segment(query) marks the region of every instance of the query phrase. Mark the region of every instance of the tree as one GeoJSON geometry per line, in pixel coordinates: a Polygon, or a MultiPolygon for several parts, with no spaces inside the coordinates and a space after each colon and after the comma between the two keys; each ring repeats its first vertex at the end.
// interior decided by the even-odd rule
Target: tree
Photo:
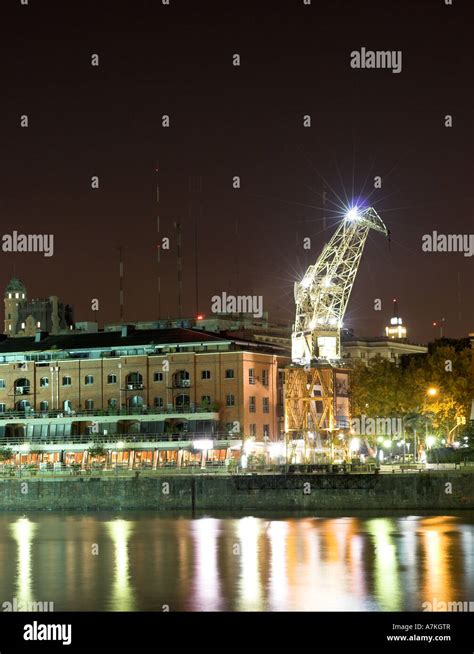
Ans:
{"type": "Polygon", "coordinates": [[[416,405],[404,378],[404,370],[388,360],[377,356],[370,360],[366,367],[362,362],[357,362],[353,370],[351,387],[352,391],[352,415],[357,416],[365,415],[372,418],[383,417],[399,417],[406,414],[415,409],[416,405]]]}
{"type": "Polygon", "coordinates": [[[466,426],[458,428],[457,437],[465,435],[469,438],[474,431],[469,423],[472,401],[474,397],[474,378],[472,364],[472,353],[463,340],[455,343],[438,342],[431,346],[428,354],[405,358],[404,365],[400,366],[380,357],[370,360],[366,367],[361,361],[354,364],[352,379],[352,415],[356,417],[365,416],[375,418],[403,417],[406,428],[413,433],[415,429],[423,441],[427,429],[447,439],[449,433],[464,417],[466,426]],[[427,392],[430,388],[434,389],[432,396],[427,392]]]}
{"type": "Polygon", "coordinates": [[[13,452],[11,448],[2,448],[4,447],[0,448],[0,462],[4,462],[9,460],[13,457],[13,452]]]}
{"type": "Polygon", "coordinates": [[[105,456],[107,451],[103,445],[101,444],[97,444],[92,446],[87,450],[91,459],[98,458],[102,456],[105,456]]]}
{"type": "Polygon", "coordinates": [[[422,414],[433,414],[433,428],[438,434],[446,436],[451,429],[456,426],[458,418],[464,417],[468,423],[474,391],[474,377],[472,371],[472,350],[465,348],[458,351],[454,345],[440,345],[421,360],[414,359],[406,369],[407,383],[422,414]],[[435,389],[436,394],[431,397],[427,394],[429,388],[435,389]]]}

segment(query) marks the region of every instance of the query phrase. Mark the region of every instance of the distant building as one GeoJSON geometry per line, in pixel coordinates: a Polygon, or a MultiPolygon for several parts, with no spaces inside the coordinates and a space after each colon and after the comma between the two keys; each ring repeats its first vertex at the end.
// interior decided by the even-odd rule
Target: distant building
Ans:
{"type": "Polygon", "coordinates": [[[97,333],[99,330],[99,325],[97,322],[89,321],[81,321],[75,323],[74,327],[74,331],[76,332],[97,333]]]}
{"type": "Polygon", "coordinates": [[[4,334],[10,337],[33,336],[39,330],[52,335],[56,335],[70,330],[73,326],[73,310],[71,306],[60,302],[57,296],[51,296],[45,299],[36,299],[28,300],[26,288],[22,281],[17,278],[12,278],[5,290],[4,301],[5,309],[4,334]]]}
{"type": "Polygon", "coordinates": [[[393,314],[388,325],[385,328],[385,337],[378,337],[362,338],[346,332],[341,335],[341,342],[343,358],[347,360],[361,360],[367,364],[369,360],[377,356],[398,364],[401,355],[422,354],[428,353],[428,348],[424,345],[412,343],[407,340],[407,330],[399,313],[397,300],[393,299],[393,314]]]}
{"type": "MultiPolygon", "coordinates": [[[[400,356],[410,354],[424,354],[428,352],[428,348],[423,345],[411,343],[406,339],[407,331],[398,312],[398,306],[394,300],[394,315],[391,320],[390,335],[385,337],[358,338],[350,329],[344,328],[341,333],[341,345],[343,358],[347,360],[357,359],[366,362],[377,356],[398,363],[400,356]]],[[[291,355],[291,326],[269,323],[266,315],[261,319],[254,319],[251,315],[241,314],[239,315],[218,315],[196,322],[196,328],[202,327],[209,331],[216,331],[229,338],[238,338],[256,342],[280,349],[282,354],[291,355]]]]}
{"type": "Polygon", "coordinates": [[[371,359],[377,356],[390,361],[397,363],[402,355],[419,354],[427,354],[428,348],[423,345],[411,343],[405,340],[396,340],[392,338],[375,337],[373,338],[351,338],[351,340],[342,340],[341,345],[344,360],[361,360],[366,363],[371,359]]]}
{"type": "Polygon", "coordinates": [[[399,315],[398,308],[398,304],[396,298],[393,301],[393,315],[390,320],[390,324],[385,327],[385,333],[386,337],[393,339],[407,339],[407,330],[403,323],[402,319],[399,315]]]}
{"type": "Polygon", "coordinates": [[[244,313],[228,314],[230,313],[213,314],[208,317],[201,315],[196,318],[195,323],[195,328],[204,330],[208,332],[219,332],[249,330],[261,329],[267,331],[271,326],[268,321],[268,312],[263,312],[262,318],[255,318],[252,314],[244,313]]]}

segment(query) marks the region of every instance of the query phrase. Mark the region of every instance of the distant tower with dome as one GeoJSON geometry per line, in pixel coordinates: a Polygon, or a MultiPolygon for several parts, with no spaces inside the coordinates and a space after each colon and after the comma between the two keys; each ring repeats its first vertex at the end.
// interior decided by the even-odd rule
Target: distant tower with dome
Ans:
{"type": "Polygon", "coordinates": [[[26,285],[19,279],[14,276],[6,287],[4,297],[5,314],[4,325],[4,334],[11,337],[22,336],[34,336],[37,330],[53,334],[69,332],[74,326],[72,306],[59,302],[58,296],[50,296],[45,299],[38,299],[28,300],[26,285]]]}
{"type": "Polygon", "coordinates": [[[4,302],[5,308],[4,333],[8,336],[13,335],[16,333],[19,311],[19,306],[21,302],[27,301],[27,292],[24,283],[18,278],[14,277],[9,282],[5,290],[4,302]]]}

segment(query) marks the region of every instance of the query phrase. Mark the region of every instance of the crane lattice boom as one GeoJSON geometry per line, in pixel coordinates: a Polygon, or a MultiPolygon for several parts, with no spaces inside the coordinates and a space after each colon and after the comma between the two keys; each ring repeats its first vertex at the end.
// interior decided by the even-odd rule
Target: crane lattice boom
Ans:
{"type": "Polygon", "coordinates": [[[369,230],[373,229],[389,236],[386,226],[373,208],[368,208],[363,210],[352,209],[348,213],[314,265],[309,266],[303,279],[295,284],[296,317],[292,335],[292,359],[294,363],[309,364],[315,359],[323,359],[332,360],[340,358],[340,333],[343,323],[343,319],[357,271],[369,230]]]}

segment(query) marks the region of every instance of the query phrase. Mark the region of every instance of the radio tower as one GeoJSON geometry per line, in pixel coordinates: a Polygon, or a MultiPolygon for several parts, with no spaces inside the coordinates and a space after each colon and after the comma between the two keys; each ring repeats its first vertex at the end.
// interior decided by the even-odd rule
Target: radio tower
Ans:
{"type": "Polygon", "coordinates": [[[158,273],[157,278],[157,317],[159,321],[161,318],[161,278],[160,271],[161,249],[160,226],[159,203],[160,203],[159,186],[158,174],[159,172],[159,167],[158,164],[155,171],[156,173],[156,186],[157,220],[157,268],[158,273]]]}

